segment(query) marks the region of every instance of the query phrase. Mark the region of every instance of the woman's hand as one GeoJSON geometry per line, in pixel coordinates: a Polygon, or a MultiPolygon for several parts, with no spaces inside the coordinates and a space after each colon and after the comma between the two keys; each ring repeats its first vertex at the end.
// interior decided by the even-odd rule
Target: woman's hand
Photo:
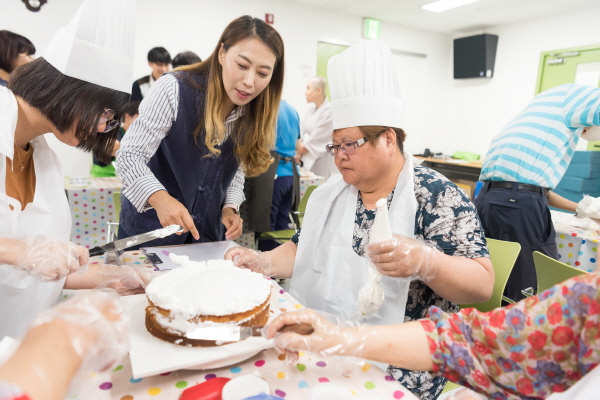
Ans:
{"type": "Polygon", "coordinates": [[[58,280],[74,272],[79,270],[83,271],[87,267],[89,259],[89,253],[86,248],[67,242],[44,236],[38,236],[22,240],[14,240],[8,239],[0,241],[0,253],[8,255],[1,257],[3,262],[14,266],[18,269],[26,271],[37,280],[45,282],[58,280]]]}
{"type": "Polygon", "coordinates": [[[182,227],[183,231],[177,233],[178,235],[190,231],[194,238],[198,240],[200,236],[196,228],[194,221],[186,207],[181,203],[170,195],[165,190],[161,190],[154,193],[149,197],[148,201],[156,211],[160,222],[163,227],[166,227],[174,224],[182,227]]]}
{"type": "Polygon", "coordinates": [[[399,235],[393,235],[393,239],[385,242],[369,244],[365,249],[368,257],[382,275],[396,277],[417,279],[426,282],[431,281],[437,274],[439,266],[439,258],[445,254],[436,249],[433,245],[419,240],[399,235]]]}
{"type": "Polygon", "coordinates": [[[315,311],[310,309],[305,309],[297,311],[282,313],[267,328],[267,339],[274,338],[276,348],[281,352],[286,352],[291,360],[298,360],[298,351],[303,350],[323,355],[339,355],[360,357],[366,340],[369,335],[364,328],[359,326],[345,327],[331,322],[315,311]],[[313,334],[301,335],[291,331],[282,333],[279,332],[283,327],[300,323],[311,325],[314,330],[313,334]]]}
{"type": "Polygon", "coordinates": [[[225,236],[227,240],[234,240],[238,238],[242,235],[243,221],[238,213],[236,213],[234,209],[229,207],[223,209],[222,214],[222,222],[227,230],[225,236]]]}
{"type": "Polygon", "coordinates": [[[272,263],[266,254],[260,251],[255,250],[239,246],[237,246],[230,249],[225,253],[224,258],[226,260],[231,260],[236,267],[249,269],[254,272],[261,273],[267,277],[272,276],[272,263]]]}

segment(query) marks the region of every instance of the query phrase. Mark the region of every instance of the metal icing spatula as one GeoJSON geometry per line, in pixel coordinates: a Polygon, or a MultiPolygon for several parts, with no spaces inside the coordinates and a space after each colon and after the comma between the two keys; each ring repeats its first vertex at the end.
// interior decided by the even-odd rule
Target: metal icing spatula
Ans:
{"type": "Polygon", "coordinates": [[[101,255],[108,252],[115,252],[121,250],[143,243],[159,238],[167,236],[180,231],[183,229],[178,225],[172,225],[168,227],[159,229],[145,233],[114,241],[115,242],[108,243],[102,246],[97,246],[88,250],[90,257],[101,255]]]}
{"type": "MultiPolygon", "coordinates": [[[[187,333],[186,336],[188,339],[201,340],[206,340],[226,342],[234,342],[242,340],[252,336],[260,336],[264,326],[244,327],[232,325],[233,326],[214,326],[198,328],[187,333]]],[[[308,324],[303,323],[299,324],[287,325],[278,331],[282,333],[290,331],[303,335],[311,334],[314,330],[312,326],[308,324]]]]}

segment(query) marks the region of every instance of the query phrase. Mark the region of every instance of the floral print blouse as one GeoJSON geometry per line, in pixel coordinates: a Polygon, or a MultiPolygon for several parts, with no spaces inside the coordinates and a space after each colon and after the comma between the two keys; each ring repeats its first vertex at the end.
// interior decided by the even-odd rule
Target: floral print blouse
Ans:
{"type": "MultiPolygon", "coordinates": [[[[418,204],[416,213],[414,234],[416,238],[435,243],[445,254],[470,258],[489,257],[489,254],[480,221],[474,206],[465,193],[441,174],[429,168],[416,165],[414,169],[414,193],[418,204]]],[[[421,281],[414,281],[410,284],[405,314],[405,322],[425,318],[429,306],[436,306],[447,312],[454,312],[458,310],[458,306],[441,297],[421,281]]],[[[422,400],[434,400],[439,396],[446,382],[441,376],[433,377],[429,372],[412,371],[396,367],[391,365],[387,372],[422,400]]],[[[356,209],[353,237],[353,249],[359,256],[364,256],[364,249],[369,240],[370,229],[374,221],[376,210],[367,210],[359,193],[356,209]]],[[[297,245],[301,236],[299,231],[291,240],[297,245]]],[[[394,192],[388,196],[388,207],[390,206],[394,192]]]]}
{"type": "Polygon", "coordinates": [[[553,392],[563,392],[595,367],[600,361],[600,273],[594,272],[568,280],[543,292],[539,295],[509,306],[482,313],[474,309],[465,309],[455,314],[447,314],[437,307],[430,307],[428,318],[420,321],[427,334],[435,372],[455,382],[488,396],[493,400],[544,399],[553,392]]]}

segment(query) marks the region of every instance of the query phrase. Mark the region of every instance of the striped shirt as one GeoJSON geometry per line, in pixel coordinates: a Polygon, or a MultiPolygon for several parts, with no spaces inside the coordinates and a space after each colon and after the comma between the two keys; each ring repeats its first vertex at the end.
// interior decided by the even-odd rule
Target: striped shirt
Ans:
{"type": "MultiPolygon", "coordinates": [[[[116,155],[118,175],[123,182],[122,194],[130,201],[140,213],[147,208],[147,200],[152,194],[165,188],[156,178],[147,165],[149,161],[156,152],[161,142],[167,135],[177,117],[179,94],[179,87],[176,79],[173,75],[165,74],[151,87],[146,98],[141,103],[139,109],[139,116],[132,124],[127,132],[116,155]]],[[[245,199],[243,191],[244,183],[244,174],[241,165],[226,192],[224,208],[228,207],[237,209],[245,199]]],[[[244,114],[244,107],[236,107],[225,121],[226,138],[230,135],[234,125],[234,121],[244,114]]]]}
{"type": "Polygon", "coordinates": [[[524,183],[554,189],[562,178],[571,160],[583,128],[600,124],[600,89],[574,84],[565,84],[545,91],[536,96],[531,103],[494,138],[482,166],[480,180],[507,181],[524,183]]]}

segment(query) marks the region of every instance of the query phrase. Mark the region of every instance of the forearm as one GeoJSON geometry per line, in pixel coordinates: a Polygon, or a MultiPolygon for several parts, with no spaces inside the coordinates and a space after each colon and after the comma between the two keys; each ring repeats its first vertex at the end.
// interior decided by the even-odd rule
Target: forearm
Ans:
{"type": "Polygon", "coordinates": [[[73,273],[67,276],[64,287],[66,289],[92,289],[96,287],[104,281],[104,276],[98,272],[102,266],[102,264],[90,264],[85,274],[73,273]]]}
{"type": "Polygon", "coordinates": [[[495,276],[490,259],[484,258],[469,259],[464,257],[458,257],[441,254],[436,260],[438,272],[433,279],[426,283],[432,290],[445,299],[458,304],[469,304],[488,301],[492,294],[495,276]]]}
{"type": "Polygon", "coordinates": [[[6,264],[15,266],[17,263],[17,255],[15,249],[19,248],[18,244],[21,241],[14,239],[0,238],[0,264],[6,264]]]}
{"type": "Polygon", "coordinates": [[[271,269],[272,277],[280,279],[286,279],[291,277],[293,272],[297,246],[291,241],[289,241],[266,253],[272,265],[271,269]]]}
{"type": "Polygon", "coordinates": [[[20,387],[33,400],[63,400],[73,377],[81,364],[81,360],[75,351],[67,336],[64,322],[59,320],[30,329],[16,353],[5,363],[0,368],[0,380],[12,383],[20,387]]]}
{"type": "Polygon", "coordinates": [[[553,191],[549,192],[548,204],[549,206],[557,208],[575,213],[577,208],[577,203],[569,200],[557,194],[553,191]]]}
{"type": "MultiPolygon", "coordinates": [[[[414,321],[396,325],[370,326],[359,328],[356,334],[365,336],[364,347],[360,353],[360,357],[365,359],[390,364],[399,367],[412,370],[428,371],[432,370],[433,365],[425,331],[419,322],[414,321]]],[[[358,328],[349,328],[356,331],[358,328]]]]}

